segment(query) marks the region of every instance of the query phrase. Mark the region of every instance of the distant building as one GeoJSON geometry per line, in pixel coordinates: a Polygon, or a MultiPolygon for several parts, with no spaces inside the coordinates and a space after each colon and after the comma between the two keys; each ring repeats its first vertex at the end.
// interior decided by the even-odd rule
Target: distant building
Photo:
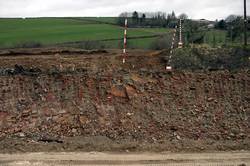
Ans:
{"type": "Polygon", "coordinates": [[[193,19],[191,20],[201,23],[211,24],[216,22],[214,21],[212,21],[204,19],[193,19]]]}
{"type": "Polygon", "coordinates": [[[211,23],[207,25],[207,28],[211,29],[215,28],[215,24],[213,23],[211,23]]]}

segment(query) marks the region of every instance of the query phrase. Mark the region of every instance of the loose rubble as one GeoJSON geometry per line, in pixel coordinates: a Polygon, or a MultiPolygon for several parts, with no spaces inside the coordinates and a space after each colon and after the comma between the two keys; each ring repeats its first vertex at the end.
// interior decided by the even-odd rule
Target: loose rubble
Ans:
{"type": "Polygon", "coordinates": [[[249,118],[250,112],[250,71],[244,71],[230,72],[226,71],[202,72],[193,72],[175,71],[167,74],[164,70],[156,70],[145,68],[131,70],[127,68],[110,70],[103,67],[97,70],[91,70],[85,69],[80,72],[63,72],[59,71],[57,75],[46,73],[47,69],[42,68],[32,69],[27,66],[17,65],[13,68],[15,74],[5,75],[0,76],[0,151],[29,151],[50,150],[53,146],[55,151],[80,150],[127,150],[131,151],[142,150],[156,150],[163,151],[167,150],[175,151],[226,150],[250,149],[250,122],[249,118]],[[11,142],[15,142],[21,146],[7,145],[11,142]]]}

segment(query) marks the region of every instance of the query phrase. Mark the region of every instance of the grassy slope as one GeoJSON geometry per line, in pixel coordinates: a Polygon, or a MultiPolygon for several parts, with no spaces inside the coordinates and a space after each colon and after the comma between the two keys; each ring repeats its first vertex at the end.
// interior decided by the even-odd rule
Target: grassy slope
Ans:
{"type": "MultiPolygon", "coordinates": [[[[211,31],[207,31],[206,34],[205,39],[205,43],[206,43],[212,46],[214,42],[214,36],[215,38],[215,42],[216,46],[225,44],[231,46],[241,46],[243,43],[243,34],[240,35],[242,36],[238,36],[235,40],[236,41],[231,42],[230,37],[227,37],[227,31],[221,30],[209,30],[211,31]]],[[[250,31],[248,34],[248,39],[250,43],[250,31]]]]}
{"type": "MultiPolygon", "coordinates": [[[[100,22],[112,24],[116,24],[117,20],[117,17],[78,17],[75,19],[85,20],[89,21],[90,22],[91,21],[96,22],[100,22]]],[[[72,18],[74,19],[76,18],[72,18]]]]}
{"type": "Polygon", "coordinates": [[[228,32],[221,30],[209,30],[211,31],[207,31],[206,34],[205,39],[205,43],[210,44],[208,45],[213,45],[214,39],[216,44],[216,45],[220,45],[225,44],[226,40],[226,33],[228,32]]]}
{"type": "MultiPolygon", "coordinates": [[[[61,43],[80,41],[93,40],[114,39],[118,39],[123,37],[123,28],[113,25],[116,21],[115,17],[87,17],[83,18],[48,18],[20,19],[0,19],[0,48],[13,47],[19,45],[23,43],[36,42],[46,45],[61,43]]],[[[164,28],[131,28],[128,32],[128,36],[131,37],[150,36],[156,34],[160,34],[169,33],[171,30],[164,28]]],[[[211,30],[206,32],[205,43],[213,46],[213,34],[215,38],[216,45],[221,45],[225,43],[226,33],[225,31],[215,30],[211,30]]],[[[129,45],[133,48],[149,48],[152,42],[155,38],[137,39],[129,40],[129,45]]],[[[104,43],[109,47],[116,48],[121,45],[121,41],[110,41],[104,43]]]]}
{"type": "MultiPolygon", "coordinates": [[[[0,19],[0,47],[12,47],[22,43],[29,42],[38,42],[45,45],[60,43],[79,41],[88,40],[98,40],[118,38],[123,38],[123,28],[117,26],[106,24],[102,24],[94,22],[88,20],[95,20],[95,18],[78,19],[62,18],[37,18],[35,19],[0,19]]],[[[158,28],[154,29],[130,29],[128,33],[128,37],[143,36],[148,36],[160,33],[168,32],[168,30],[162,28],[158,28]]],[[[114,22],[114,18],[103,18],[103,22],[114,22]]],[[[145,45],[144,41],[149,41],[147,40],[140,40],[139,45],[143,46],[145,45]]],[[[96,18],[97,21],[101,21],[101,18],[96,18]]]]}

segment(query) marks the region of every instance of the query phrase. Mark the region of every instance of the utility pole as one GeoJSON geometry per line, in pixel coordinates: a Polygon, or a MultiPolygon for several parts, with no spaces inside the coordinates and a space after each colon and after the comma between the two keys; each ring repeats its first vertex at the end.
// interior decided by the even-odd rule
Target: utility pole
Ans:
{"type": "Polygon", "coordinates": [[[246,4],[246,0],[244,0],[244,46],[247,46],[247,22],[248,24],[247,17],[246,4]]]}
{"type": "Polygon", "coordinates": [[[234,28],[231,24],[230,31],[230,36],[231,44],[233,44],[233,28],[234,28]]]}

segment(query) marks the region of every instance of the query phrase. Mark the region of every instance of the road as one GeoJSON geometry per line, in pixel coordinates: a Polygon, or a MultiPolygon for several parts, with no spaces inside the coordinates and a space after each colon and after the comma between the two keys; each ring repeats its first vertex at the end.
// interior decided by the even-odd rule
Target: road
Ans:
{"type": "Polygon", "coordinates": [[[71,166],[90,165],[94,166],[96,165],[100,166],[113,165],[120,165],[127,166],[125,165],[140,166],[144,165],[149,166],[212,166],[250,166],[250,152],[232,152],[200,153],[161,153],[157,154],[149,153],[141,153],[143,154],[135,153],[121,153],[117,154],[111,153],[99,153],[95,152],[87,153],[35,153],[13,154],[0,154],[0,165],[3,166],[71,166]]]}

